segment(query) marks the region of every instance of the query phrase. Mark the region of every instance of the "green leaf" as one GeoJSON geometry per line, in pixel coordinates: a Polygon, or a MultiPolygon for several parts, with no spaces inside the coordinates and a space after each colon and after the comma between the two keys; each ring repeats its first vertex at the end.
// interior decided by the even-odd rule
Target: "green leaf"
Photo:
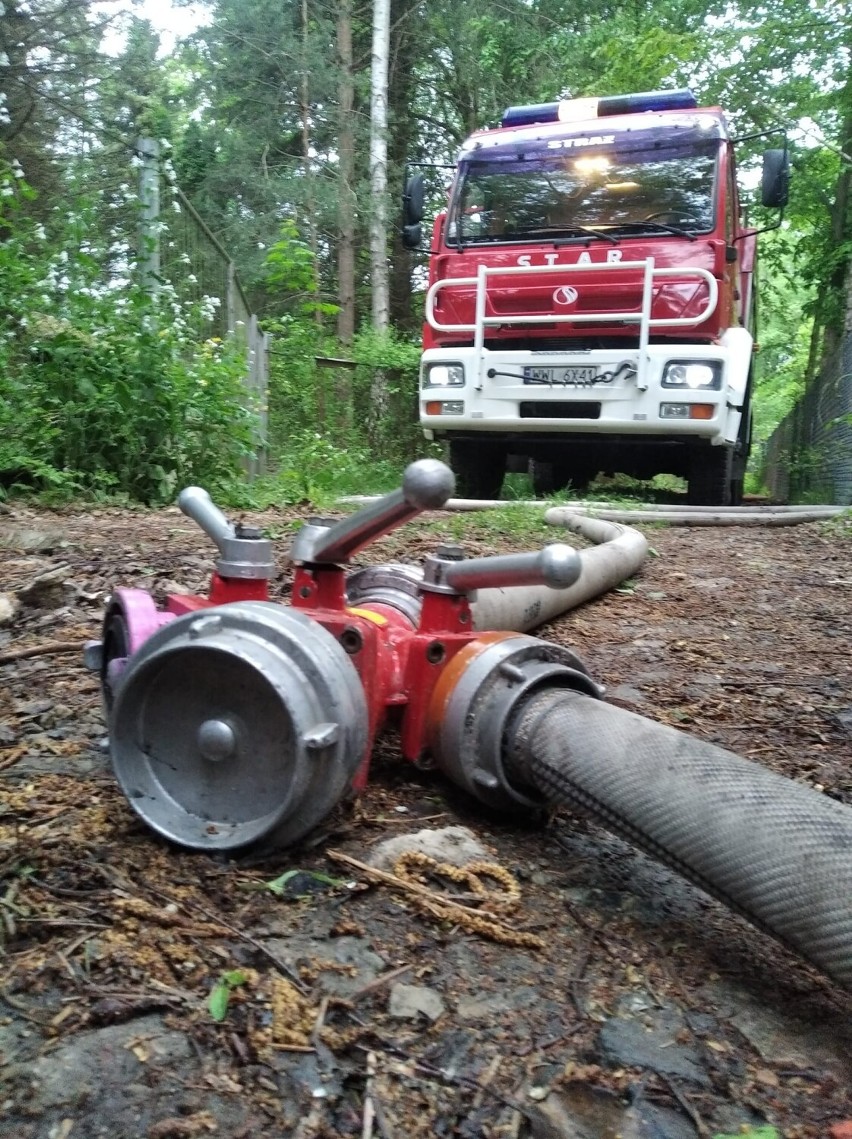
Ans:
{"type": "Polygon", "coordinates": [[[225,1019],[231,992],[237,987],[246,983],[248,976],[242,970],[231,970],[222,974],[219,981],[211,991],[208,1001],[208,1010],[215,1021],[220,1022],[225,1019]]]}
{"type": "Polygon", "coordinates": [[[749,1128],[734,1134],[715,1134],[712,1139],[781,1139],[778,1132],[773,1126],[762,1126],[757,1128],[749,1128]]]}
{"type": "Polygon", "coordinates": [[[290,870],[285,872],[277,878],[264,884],[271,891],[280,895],[283,894],[285,884],[298,874],[299,870],[290,870]]]}
{"type": "Polygon", "coordinates": [[[277,878],[264,884],[266,888],[279,895],[284,894],[284,888],[289,881],[298,875],[303,875],[321,883],[331,886],[341,886],[345,884],[345,880],[334,878],[320,872],[294,869],[285,872],[277,878]]]}
{"type": "Polygon", "coordinates": [[[220,981],[211,991],[208,1001],[208,1008],[211,1015],[215,1021],[222,1022],[226,1017],[231,988],[226,982],[220,981]]]}

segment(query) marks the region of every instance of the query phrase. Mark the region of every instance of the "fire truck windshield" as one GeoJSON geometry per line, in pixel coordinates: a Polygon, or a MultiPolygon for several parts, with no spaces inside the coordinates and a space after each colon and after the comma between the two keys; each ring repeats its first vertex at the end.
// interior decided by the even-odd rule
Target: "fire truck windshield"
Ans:
{"type": "Polygon", "coordinates": [[[607,145],[586,145],[586,139],[571,138],[505,142],[468,151],[461,160],[459,178],[451,204],[446,236],[449,244],[500,243],[555,238],[586,241],[591,237],[614,239],[632,234],[679,233],[690,237],[713,230],[715,222],[716,177],[720,140],[715,138],[664,139],[656,132],[637,132],[641,137],[605,139],[607,145]]]}

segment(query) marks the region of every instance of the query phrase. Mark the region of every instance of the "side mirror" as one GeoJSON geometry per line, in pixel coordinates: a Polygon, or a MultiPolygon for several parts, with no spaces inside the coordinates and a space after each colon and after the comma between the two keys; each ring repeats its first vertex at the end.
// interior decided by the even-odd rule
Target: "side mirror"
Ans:
{"type": "Polygon", "coordinates": [[[403,221],[406,228],[415,226],[422,221],[424,210],[424,177],[422,173],[415,173],[406,183],[403,198],[403,221]]]}
{"type": "Polygon", "coordinates": [[[769,149],[763,156],[762,184],[761,184],[762,204],[767,207],[783,207],[787,204],[788,198],[790,166],[788,149],[769,149]]]}
{"type": "Polygon", "coordinates": [[[411,225],[404,225],[401,234],[402,244],[404,248],[411,250],[420,248],[422,241],[422,226],[418,223],[411,225]]]}

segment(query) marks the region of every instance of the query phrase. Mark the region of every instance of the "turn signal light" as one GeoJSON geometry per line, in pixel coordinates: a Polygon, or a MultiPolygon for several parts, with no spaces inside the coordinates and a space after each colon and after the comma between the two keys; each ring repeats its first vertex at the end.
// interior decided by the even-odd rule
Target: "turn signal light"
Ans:
{"type": "Polygon", "coordinates": [[[464,401],[459,400],[445,401],[428,401],[423,404],[425,414],[431,416],[447,415],[458,416],[464,414],[464,401]]]}
{"type": "Polygon", "coordinates": [[[710,420],[714,418],[717,407],[713,404],[691,403],[679,403],[668,402],[660,404],[659,413],[661,419],[696,420],[710,420]]]}
{"type": "Polygon", "coordinates": [[[690,418],[698,420],[709,420],[714,417],[715,407],[713,404],[692,404],[690,407],[690,418]]]}

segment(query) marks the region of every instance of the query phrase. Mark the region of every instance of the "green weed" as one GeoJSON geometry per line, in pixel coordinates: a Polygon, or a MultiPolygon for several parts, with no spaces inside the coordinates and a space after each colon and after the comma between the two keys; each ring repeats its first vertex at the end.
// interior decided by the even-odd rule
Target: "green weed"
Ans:
{"type": "Polygon", "coordinates": [[[240,970],[231,970],[222,974],[219,980],[211,991],[208,1000],[208,1010],[213,1019],[219,1022],[224,1021],[232,992],[237,988],[245,984],[248,980],[248,976],[240,970]]]}

